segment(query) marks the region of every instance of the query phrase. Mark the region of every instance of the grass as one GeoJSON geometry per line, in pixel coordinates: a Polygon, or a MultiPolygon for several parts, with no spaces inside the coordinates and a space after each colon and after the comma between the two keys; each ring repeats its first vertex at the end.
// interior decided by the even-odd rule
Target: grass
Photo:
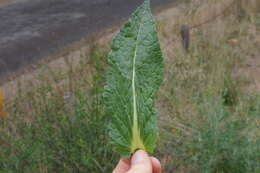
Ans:
{"type": "MultiPolygon", "coordinates": [[[[190,53],[186,55],[182,50],[179,38],[179,26],[185,21],[191,25],[200,20],[193,20],[205,7],[197,6],[192,12],[181,6],[180,8],[166,10],[157,17],[159,34],[165,57],[165,80],[158,94],[156,106],[159,112],[160,136],[157,149],[155,154],[161,161],[165,172],[173,172],[184,173],[188,172],[203,173],[258,173],[260,169],[260,142],[259,138],[260,116],[260,94],[258,90],[247,92],[246,88],[251,88],[252,80],[243,76],[243,68],[245,60],[253,54],[259,53],[256,39],[252,34],[259,34],[259,14],[251,15],[238,20],[237,15],[230,15],[222,16],[214,21],[192,30],[190,53]],[[242,69],[241,73],[237,73],[237,69],[242,69]],[[180,13],[181,9],[185,9],[184,13],[180,13]],[[169,18],[177,20],[169,22],[169,18]]],[[[7,106],[10,117],[4,120],[0,120],[0,172],[10,173],[15,172],[37,172],[41,173],[50,172],[111,172],[119,158],[109,144],[108,133],[105,127],[110,117],[103,112],[102,99],[101,93],[103,89],[105,68],[109,50],[106,45],[92,44],[87,54],[82,53],[79,63],[74,64],[69,58],[65,60],[66,64],[65,70],[59,70],[43,66],[35,80],[19,83],[15,97],[8,102],[7,106]]]]}
{"type": "Polygon", "coordinates": [[[87,60],[83,56],[79,66],[68,68],[68,71],[63,74],[53,72],[51,69],[43,69],[50,72],[52,77],[48,76],[39,76],[37,84],[32,83],[33,86],[31,92],[25,93],[21,90],[18,91],[17,96],[9,107],[10,113],[13,116],[8,120],[1,122],[1,130],[3,134],[0,138],[1,144],[0,153],[0,172],[109,172],[114,165],[116,154],[113,153],[113,148],[108,143],[108,133],[105,126],[109,119],[103,112],[101,101],[101,93],[103,86],[103,76],[107,54],[93,47],[91,51],[91,59],[87,60]],[[111,158],[110,162],[106,161],[111,158]]]}
{"type": "MultiPolygon", "coordinates": [[[[259,161],[260,157],[259,152],[259,128],[256,123],[259,119],[259,106],[260,97],[255,95],[251,96],[242,95],[239,89],[239,82],[233,80],[230,76],[231,65],[226,59],[227,55],[232,58],[229,52],[209,52],[206,60],[202,55],[196,53],[186,57],[179,56],[180,59],[176,60],[171,68],[173,73],[172,78],[167,80],[160,92],[160,104],[162,115],[162,136],[165,135],[162,141],[162,147],[171,157],[166,167],[170,170],[189,172],[229,173],[230,172],[259,172],[259,161]]],[[[200,44],[206,44],[211,47],[209,43],[197,43],[200,44]]]]}
{"type": "MultiPolygon", "coordinates": [[[[255,28],[255,25],[246,18],[240,22],[236,15],[232,14],[227,16],[222,16],[217,19],[192,30],[190,54],[184,54],[181,48],[179,39],[173,37],[178,34],[178,29],[184,20],[189,22],[189,15],[179,15],[179,21],[175,21],[170,28],[167,25],[158,27],[161,31],[161,40],[165,40],[165,33],[174,33],[172,37],[173,39],[170,50],[168,47],[168,41],[163,41],[167,46],[165,50],[167,71],[166,69],[165,83],[158,94],[159,101],[158,108],[161,115],[161,138],[160,152],[164,161],[166,172],[190,172],[219,173],[260,172],[259,164],[260,158],[259,121],[260,116],[259,107],[260,96],[258,91],[245,92],[243,89],[251,85],[244,81],[242,72],[237,78],[237,70],[245,61],[249,54],[257,50],[253,42],[249,41],[248,39],[251,32],[249,28],[255,28]],[[230,43],[231,38],[239,40],[235,45],[230,43]]],[[[191,26],[196,25],[196,21],[190,21],[191,26]]],[[[177,18],[175,13],[170,18],[177,18]]],[[[196,17],[196,11],[191,14],[196,17]]],[[[250,16],[253,19],[258,16],[250,16]]]]}

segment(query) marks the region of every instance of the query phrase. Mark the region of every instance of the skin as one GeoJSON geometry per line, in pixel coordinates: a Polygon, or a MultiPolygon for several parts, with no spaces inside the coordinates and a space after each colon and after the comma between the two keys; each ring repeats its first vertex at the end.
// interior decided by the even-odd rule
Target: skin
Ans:
{"type": "Polygon", "coordinates": [[[134,154],[131,158],[127,159],[121,159],[114,170],[113,173],[161,173],[161,166],[159,160],[154,157],[149,157],[149,156],[146,152],[142,150],[138,150],[138,151],[134,153],[134,154]]]}

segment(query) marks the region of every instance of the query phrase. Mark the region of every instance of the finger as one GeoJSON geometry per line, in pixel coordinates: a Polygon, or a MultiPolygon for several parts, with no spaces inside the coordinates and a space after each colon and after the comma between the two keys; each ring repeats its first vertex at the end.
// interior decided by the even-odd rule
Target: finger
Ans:
{"type": "Polygon", "coordinates": [[[152,163],[153,173],[161,173],[161,165],[158,159],[154,157],[150,157],[152,163]]]}
{"type": "Polygon", "coordinates": [[[130,168],[130,162],[131,164],[130,159],[121,159],[114,170],[113,169],[113,173],[126,173],[130,168]]]}
{"type": "Polygon", "coordinates": [[[152,173],[152,163],[150,158],[146,152],[141,150],[139,150],[132,156],[131,163],[131,167],[129,171],[126,173],[152,173]]]}

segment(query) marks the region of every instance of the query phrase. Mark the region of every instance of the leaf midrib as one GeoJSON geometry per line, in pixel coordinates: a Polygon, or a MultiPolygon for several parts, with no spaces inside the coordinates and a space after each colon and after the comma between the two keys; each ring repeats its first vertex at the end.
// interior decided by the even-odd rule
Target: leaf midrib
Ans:
{"type": "Polygon", "coordinates": [[[145,148],[141,138],[140,133],[138,121],[137,107],[136,100],[136,91],[135,84],[136,70],[135,68],[136,64],[136,60],[138,48],[139,39],[140,35],[140,33],[143,23],[143,14],[142,16],[139,28],[138,30],[136,43],[135,47],[135,51],[133,59],[133,64],[132,81],[132,85],[133,103],[133,127],[132,131],[133,135],[132,141],[131,152],[133,152],[137,149],[141,149],[145,150],[145,148]]]}

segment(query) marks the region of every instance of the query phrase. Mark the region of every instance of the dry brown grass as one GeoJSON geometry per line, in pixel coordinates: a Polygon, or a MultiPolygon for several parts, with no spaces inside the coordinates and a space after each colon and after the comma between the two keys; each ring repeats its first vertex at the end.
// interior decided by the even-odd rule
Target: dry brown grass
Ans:
{"type": "MultiPolygon", "coordinates": [[[[203,92],[209,92],[217,97],[225,85],[222,80],[229,77],[225,76],[230,72],[232,76],[230,80],[236,84],[230,84],[232,89],[234,85],[234,93],[238,92],[241,98],[250,95],[256,95],[260,93],[259,82],[260,84],[259,67],[259,43],[260,39],[258,36],[260,32],[258,24],[260,14],[257,14],[251,7],[242,5],[246,12],[244,17],[241,21],[239,18],[236,2],[231,0],[227,1],[198,0],[193,1],[189,4],[183,4],[175,8],[169,9],[165,11],[157,16],[158,24],[158,29],[163,51],[165,56],[165,64],[166,68],[165,77],[165,82],[159,93],[159,101],[157,105],[160,113],[162,126],[166,126],[168,131],[175,137],[174,140],[179,140],[184,141],[182,134],[190,138],[196,133],[194,128],[189,128],[192,123],[193,119],[198,114],[198,105],[192,101],[193,95],[197,92],[204,90],[203,92]],[[186,55],[182,50],[180,35],[180,26],[183,24],[188,24],[195,27],[191,29],[191,44],[192,54],[186,55]],[[211,57],[210,61],[206,61],[202,66],[198,66],[196,58],[203,58],[207,59],[211,57]],[[173,77],[175,80],[171,81],[173,77]]],[[[178,161],[178,158],[166,159],[173,156],[165,156],[164,161],[165,166],[178,161]]],[[[180,167],[176,172],[187,172],[194,171],[194,165],[190,167],[180,167]]],[[[202,126],[203,122],[197,121],[197,127],[202,126]]],[[[246,104],[241,101],[241,105],[246,104]]],[[[247,108],[242,106],[242,110],[247,108]]]]}
{"type": "MultiPolygon", "coordinates": [[[[258,58],[260,54],[258,48],[260,44],[259,29],[259,19],[259,14],[254,12],[253,7],[256,7],[260,1],[256,1],[252,0],[248,1],[247,5],[243,5],[244,8],[251,12],[246,16],[250,16],[250,19],[239,22],[237,18],[237,10],[236,1],[232,0],[224,1],[202,0],[192,1],[192,4],[183,4],[177,8],[168,9],[157,16],[158,24],[158,30],[160,34],[160,39],[162,43],[162,47],[167,58],[167,64],[171,64],[177,58],[174,58],[176,54],[182,48],[180,40],[181,40],[179,33],[180,31],[180,25],[188,23],[191,28],[191,44],[195,45],[197,33],[201,34],[201,37],[209,41],[217,46],[224,40],[231,45],[233,50],[243,58],[242,64],[251,64],[247,66],[252,67],[243,70],[248,71],[253,72],[244,77],[242,73],[234,74],[235,77],[239,76],[243,78],[249,78],[254,81],[248,88],[254,88],[260,91],[259,86],[260,80],[257,74],[259,65],[258,58]],[[253,87],[254,83],[258,86],[253,87]],[[251,54],[254,57],[250,58],[251,54]],[[244,62],[248,61],[248,63],[244,62]]],[[[242,70],[238,65],[238,69],[242,70]]]]}
{"type": "Polygon", "coordinates": [[[257,12],[260,12],[260,1],[258,0],[240,0],[242,1],[242,5],[248,13],[252,15],[257,12]]]}

